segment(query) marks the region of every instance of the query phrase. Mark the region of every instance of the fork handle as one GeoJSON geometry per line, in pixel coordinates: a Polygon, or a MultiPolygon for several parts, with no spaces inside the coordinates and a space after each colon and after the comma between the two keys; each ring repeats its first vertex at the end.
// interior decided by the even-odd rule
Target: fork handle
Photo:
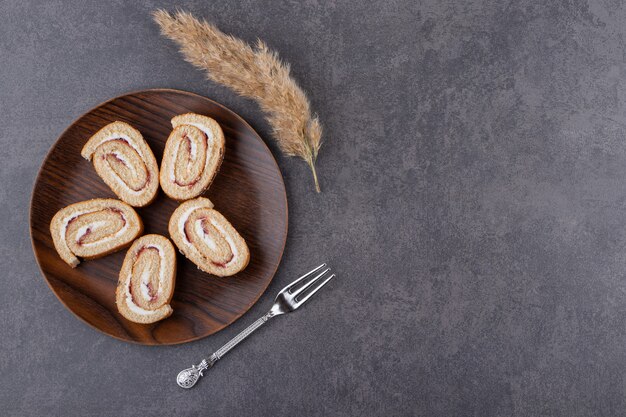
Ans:
{"type": "Polygon", "coordinates": [[[212,364],[214,363],[222,357],[245,339],[269,320],[273,316],[270,311],[268,313],[259,318],[236,336],[211,355],[212,360],[212,364]]]}
{"type": "Polygon", "coordinates": [[[258,319],[240,333],[219,349],[208,358],[202,360],[198,365],[194,365],[190,368],[185,369],[179,372],[176,379],[179,386],[186,389],[192,388],[203,375],[204,371],[210,368],[222,357],[233,348],[245,339],[264,324],[276,314],[271,311],[258,319]]]}

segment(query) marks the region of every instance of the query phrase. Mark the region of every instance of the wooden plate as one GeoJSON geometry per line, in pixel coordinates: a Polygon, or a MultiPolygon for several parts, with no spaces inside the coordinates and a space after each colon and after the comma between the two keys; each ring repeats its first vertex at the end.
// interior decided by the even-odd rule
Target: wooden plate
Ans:
{"type": "MultiPolygon", "coordinates": [[[[288,215],[286,195],[282,176],[273,156],[256,132],[240,117],[225,107],[199,95],[175,90],[160,89],[136,92],[115,98],[100,105],[79,118],[62,134],[47,155],[35,183],[31,203],[30,228],[35,257],[48,284],[63,304],[80,318],[100,331],[122,340],[144,344],[176,344],[195,340],[212,334],[229,325],[247,311],[263,293],[271,281],[282,257],[287,233],[288,215]],[[188,111],[211,116],[221,125],[226,137],[226,150],[224,162],[213,184],[205,194],[235,227],[247,242],[251,253],[250,265],[243,271],[231,278],[218,278],[202,272],[182,255],[178,255],[178,272],[172,306],[175,313],[167,319],[151,325],[136,324],[126,320],[119,314],[115,305],[115,287],[126,250],[95,260],[82,262],[75,270],[63,262],[55,251],[49,229],[50,221],[56,212],[69,204],[97,197],[116,197],[98,176],[91,163],[81,157],[80,152],[87,139],[101,127],[116,120],[126,121],[141,131],[160,163],[167,138],[171,130],[170,118],[188,111]]],[[[144,222],[146,233],[156,233],[169,237],[167,230],[168,219],[178,204],[160,192],[154,204],[137,210],[144,222]]]]}

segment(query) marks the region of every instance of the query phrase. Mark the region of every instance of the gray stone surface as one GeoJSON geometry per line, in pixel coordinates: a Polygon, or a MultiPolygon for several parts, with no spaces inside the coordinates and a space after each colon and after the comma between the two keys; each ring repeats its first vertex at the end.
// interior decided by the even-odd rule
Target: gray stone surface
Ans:
{"type": "Polygon", "coordinates": [[[324,194],[315,195],[305,164],[279,155],[257,106],[212,83],[182,60],[172,43],[160,37],[148,13],[160,6],[175,7],[158,1],[77,2],[0,0],[0,208],[5,220],[0,225],[0,370],[0,403],[2,416],[169,416],[173,415],[258,416],[614,416],[626,414],[626,39],[626,11],[620,1],[496,2],[450,0],[258,2],[196,1],[175,3],[248,40],[261,36],[289,62],[325,124],[326,140],[318,161],[324,194]],[[220,101],[246,118],[271,145],[285,178],[290,206],[290,230],[282,265],[267,294],[241,320],[210,338],[178,347],[142,347],[113,340],[80,322],[58,302],[40,275],[32,253],[28,230],[30,189],[47,150],[67,125],[88,109],[113,96],[148,87],[172,87],[196,92],[220,101]],[[317,299],[297,314],[270,324],[219,364],[196,390],[182,392],[173,381],[176,372],[224,343],[266,310],[276,290],[320,260],[330,260],[340,277],[317,299]]]}

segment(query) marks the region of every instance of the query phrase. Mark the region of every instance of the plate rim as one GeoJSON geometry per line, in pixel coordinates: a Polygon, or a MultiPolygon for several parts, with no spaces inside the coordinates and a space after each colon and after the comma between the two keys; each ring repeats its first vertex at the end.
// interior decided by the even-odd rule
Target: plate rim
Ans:
{"type": "Polygon", "coordinates": [[[128,343],[145,346],[167,346],[180,345],[200,340],[213,335],[223,330],[233,324],[246,314],[259,300],[267,291],[267,289],[274,279],[284,255],[289,226],[289,209],[284,177],[274,155],[266,143],[252,126],[236,112],[222,104],[202,95],[192,92],[171,88],[150,88],[130,91],[108,99],[90,108],[72,120],[66,128],[60,133],[55,141],[48,149],[39,167],[31,188],[28,224],[32,252],[41,276],[58,301],[70,312],[82,322],[98,332],[112,338],[128,343]],[[174,342],[160,342],[155,340],[146,342],[132,339],[127,339],[108,333],[87,321],[68,306],[64,300],[52,286],[43,269],[37,253],[33,236],[33,205],[35,194],[35,190],[41,178],[44,167],[48,161],[52,152],[57,146],[66,133],[81,119],[93,111],[115,100],[128,96],[147,93],[174,93],[192,96],[208,101],[232,114],[250,130],[257,141],[261,143],[270,156],[278,172],[283,189],[283,198],[285,206],[285,217],[284,236],[280,251],[280,256],[275,268],[265,286],[246,308],[230,322],[220,326],[210,333],[202,336],[197,336],[174,342]]]}

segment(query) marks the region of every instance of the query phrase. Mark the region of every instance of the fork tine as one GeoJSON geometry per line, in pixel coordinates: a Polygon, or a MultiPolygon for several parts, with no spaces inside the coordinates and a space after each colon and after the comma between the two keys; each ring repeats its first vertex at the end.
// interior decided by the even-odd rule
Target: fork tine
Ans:
{"type": "Polygon", "coordinates": [[[326,266],[326,263],[324,263],[310,271],[305,274],[282,289],[279,293],[282,293],[292,288],[297,284],[306,278],[310,276],[322,268],[326,266]]]}
{"type": "Polygon", "coordinates": [[[316,276],[308,282],[301,287],[291,293],[292,296],[295,297],[302,293],[309,288],[314,284],[319,281],[319,279],[325,275],[326,273],[330,271],[330,268],[327,268],[321,272],[316,276]]]}
{"type": "Polygon", "coordinates": [[[336,277],[334,273],[327,278],[320,284],[315,288],[312,290],[304,297],[300,300],[297,300],[298,306],[297,304],[298,307],[304,303],[312,296],[318,291],[333,278],[336,277]]]}

